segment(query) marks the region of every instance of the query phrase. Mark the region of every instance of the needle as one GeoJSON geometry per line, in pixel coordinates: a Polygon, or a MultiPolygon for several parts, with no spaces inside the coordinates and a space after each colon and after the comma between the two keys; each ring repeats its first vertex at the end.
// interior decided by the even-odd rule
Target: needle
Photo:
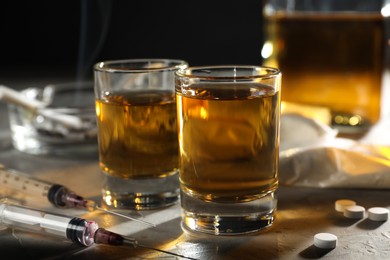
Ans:
{"type": "Polygon", "coordinates": [[[129,238],[131,239],[124,237],[126,236],[122,236],[123,240],[123,244],[126,245],[130,245],[134,247],[138,247],[147,249],[152,250],[163,253],[178,257],[192,260],[196,260],[198,259],[194,258],[178,254],[160,249],[152,247],[137,243],[134,242],[134,239],[129,238]]]}
{"type": "Polygon", "coordinates": [[[99,210],[115,215],[125,218],[127,218],[131,220],[139,222],[144,224],[147,225],[154,227],[156,227],[156,225],[152,223],[151,223],[141,220],[134,218],[131,217],[126,215],[115,212],[110,210],[106,210],[106,209],[100,207],[96,207],[97,210],[99,210]]]}

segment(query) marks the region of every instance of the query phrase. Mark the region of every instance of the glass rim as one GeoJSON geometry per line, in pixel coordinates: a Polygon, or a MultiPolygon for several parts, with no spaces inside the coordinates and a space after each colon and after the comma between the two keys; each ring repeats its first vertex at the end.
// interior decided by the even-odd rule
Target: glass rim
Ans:
{"type": "Polygon", "coordinates": [[[194,66],[190,67],[182,68],[175,72],[175,75],[179,77],[186,77],[191,79],[208,80],[245,80],[262,79],[266,79],[278,77],[281,75],[280,69],[272,67],[267,66],[245,65],[212,65],[210,66],[194,66]],[[209,71],[224,70],[224,69],[233,70],[235,69],[257,71],[259,72],[259,74],[252,74],[236,76],[227,76],[205,75],[195,74],[192,72],[198,71],[202,71],[206,74],[209,69],[209,71]],[[262,71],[266,71],[266,73],[260,73],[262,71]]]}
{"type": "Polygon", "coordinates": [[[94,66],[94,71],[102,72],[119,73],[127,73],[131,72],[136,73],[143,73],[161,71],[173,71],[188,66],[188,62],[184,60],[178,59],[154,58],[141,58],[139,59],[129,59],[109,60],[97,62],[94,66]],[[149,63],[151,64],[156,63],[163,63],[168,65],[156,67],[142,67],[139,65],[149,63]],[[127,64],[134,64],[133,67],[128,66],[121,67],[118,65],[124,65],[127,64]]]}

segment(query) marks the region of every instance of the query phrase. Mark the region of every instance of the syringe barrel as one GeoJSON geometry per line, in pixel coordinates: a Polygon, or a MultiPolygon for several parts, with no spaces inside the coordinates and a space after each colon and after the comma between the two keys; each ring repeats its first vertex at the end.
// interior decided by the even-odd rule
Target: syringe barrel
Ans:
{"type": "Polygon", "coordinates": [[[28,199],[28,195],[29,195],[35,198],[39,198],[43,201],[47,201],[48,192],[53,184],[40,180],[35,179],[28,175],[24,173],[14,170],[10,169],[6,169],[4,166],[0,165],[0,190],[1,194],[10,196],[18,198],[22,196],[22,199],[28,199]]]}
{"type": "Polygon", "coordinates": [[[97,229],[99,228],[96,222],[75,217],[71,217],[49,213],[37,210],[19,206],[0,203],[0,225],[5,225],[14,228],[24,230],[32,231],[36,233],[49,234],[69,239],[73,242],[76,242],[85,246],[91,246],[94,242],[94,236],[97,229]]]}
{"type": "Polygon", "coordinates": [[[92,200],[87,200],[64,186],[36,179],[24,173],[14,170],[5,168],[0,166],[0,194],[6,195],[18,199],[25,199],[23,200],[31,199],[30,197],[34,198],[34,200],[39,199],[43,202],[49,202],[56,207],[63,208],[84,208],[91,211],[96,208],[96,204],[92,200]]]}

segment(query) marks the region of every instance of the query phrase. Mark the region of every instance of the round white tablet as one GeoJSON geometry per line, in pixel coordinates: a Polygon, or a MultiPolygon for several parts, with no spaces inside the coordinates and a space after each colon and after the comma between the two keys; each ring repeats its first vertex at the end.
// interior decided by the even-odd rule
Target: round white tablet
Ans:
{"type": "Polygon", "coordinates": [[[337,243],[337,236],[334,235],[330,233],[319,233],[314,236],[314,245],[319,248],[326,249],[332,249],[336,247],[337,243]]]}
{"type": "Polygon", "coordinates": [[[377,221],[385,221],[388,219],[389,211],[387,208],[379,207],[373,207],[368,209],[368,217],[370,220],[377,221]]]}
{"type": "Polygon", "coordinates": [[[345,208],[344,212],[344,216],[348,218],[357,219],[363,218],[365,214],[365,208],[361,206],[357,205],[353,205],[355,206],[349,206],[345,208]]]}
{"type": "Polygon", "coordinates": [[[349,206],[353,206],[356,205],[356,202],[352,200],[344,199],[340,199],[335,202],[335,210],[339,212],[344,212],[345,208],[349,206]]]}

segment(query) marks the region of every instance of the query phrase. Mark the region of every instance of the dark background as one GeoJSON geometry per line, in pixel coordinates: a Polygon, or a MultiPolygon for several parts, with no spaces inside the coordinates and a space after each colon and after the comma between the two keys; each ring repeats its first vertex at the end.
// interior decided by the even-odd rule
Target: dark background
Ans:
{"type": "Polygon", "coordinates": [[[262,33],[262,0],[200,0],[196,1],[160,0],[139,1],[119,0],[71,0],[51,1],[47,0],[29,1],[3,0],[0,4],[0,79],[6,77],[44,77],[48,75],[58,75],[85,79],[91,77],[93,64],[102,60],[138,58],[173,58],[186,60],[191,65],[239,64],[261,64],[260,52],[263,38],[262,33]]]}

